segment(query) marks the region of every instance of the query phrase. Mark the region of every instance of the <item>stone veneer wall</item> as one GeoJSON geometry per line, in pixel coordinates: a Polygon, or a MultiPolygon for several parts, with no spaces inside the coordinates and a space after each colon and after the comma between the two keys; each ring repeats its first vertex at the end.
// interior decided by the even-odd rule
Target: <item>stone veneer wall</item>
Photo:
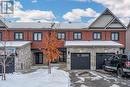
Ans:
{"type": "Polygon", "coordinates": [[[16,51],[18,55],[15,57],[15,70],[16,72],[21,70],[25,70],[30,68],[33,62],[32,53],[31,52],[31,48],[30,44],[28,44],[24,46],[19,48],[16,48],[16,51]]]}
{"type": "Polygon", "coordinates": [[[69,48],[68,46],[67,51],[67,69],[70,70],[71,70],[71,53],[90,53],[90,57],[91,61],[90,59],[91,63],[91,70],[96,70],[96,53],[116,53],[118,50],[120,53],[120,48],[118,47],[71,47],[69,48]]]}

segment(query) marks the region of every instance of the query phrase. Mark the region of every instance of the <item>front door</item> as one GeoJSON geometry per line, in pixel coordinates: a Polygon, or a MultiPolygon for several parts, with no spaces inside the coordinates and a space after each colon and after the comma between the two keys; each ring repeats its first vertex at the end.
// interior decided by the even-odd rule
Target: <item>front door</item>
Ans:
{"type": "Polygon", "coordinates": [[[59,48],[59,50],[61,53],[59,58],[59,62],[66,62],[66,48],[59,48]]]}
{"type": "Polygon", "coordinates": [[[66,62],[66,52],[62,52],[62,54],[60,54],[59,61],[60,62],[66,62]]]}
{"type": "Polygon", "coordinates": [[[36,53],[35,54],[35,64],[43,64],[43,54],[40,52],[36,53]]]}

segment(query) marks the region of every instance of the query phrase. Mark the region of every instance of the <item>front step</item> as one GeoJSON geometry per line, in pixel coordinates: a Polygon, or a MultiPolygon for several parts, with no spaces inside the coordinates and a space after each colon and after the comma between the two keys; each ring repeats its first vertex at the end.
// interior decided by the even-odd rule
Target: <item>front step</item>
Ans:
{"type": "MultiPolygon", "coordinates": [[[[46,65],[40,64],[42,65],[35,65],[31,66],[31,69],[48,69],[48,66],[46,65]]],[[[52,67],[59,67],[59,64],[51,64],[52,67]]]]}
{"type": "Polygon", "coordinates": [[[34,65],[30,67],[32,68],[30,69],[47,69],[49,67],[45,65],[34,65]]]}

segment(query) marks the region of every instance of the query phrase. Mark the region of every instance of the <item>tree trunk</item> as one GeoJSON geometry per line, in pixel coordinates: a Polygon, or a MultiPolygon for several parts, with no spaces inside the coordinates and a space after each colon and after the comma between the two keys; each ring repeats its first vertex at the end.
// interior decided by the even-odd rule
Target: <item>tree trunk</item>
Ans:
{"type": "Polygon", "coordinates": [[[51,62],[49,60],[48,65],[48,73],[51,74],[51,62]]]}
{"type": "Polygon", "coordinates": [[[2,78],[1,78],[3,81],[3,70],[4,70],[2,65],[2,78]]]}
{"type": "Polygon", "coordinates": [[[2,75],[2,80],[6,80],[6,65],[4,60],[3,70],[2,75]]]}

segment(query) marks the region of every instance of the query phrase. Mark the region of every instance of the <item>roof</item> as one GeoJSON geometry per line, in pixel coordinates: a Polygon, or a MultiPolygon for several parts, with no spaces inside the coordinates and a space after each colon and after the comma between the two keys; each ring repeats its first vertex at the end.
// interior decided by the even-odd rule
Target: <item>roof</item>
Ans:
{"type": "MultiPolygon", "coordinates": [[[[101,18],[104,14],[107,15],[108,14],[114,17],[113,19],[108,22],[106,26],[104,26],[104,28],[105,30],[108,26],[109,28],[109,25],[115,21],[115,20],[119,22],[118,23],[122,25],[122,27],[126,29],[126,26],[120,21],[118,17],[117,17],[107,8],[102,12],[103,13],[99,15],[94,21],[94,22],[91,23],[89,27],[90,29],[94,23],[98,20],[100,19],[98,18],[101,18]]],[[[105,22],[105,21],[104,20],[104,22],[105,22]]]]}
{"type": "Polygon", "coordinates": [[[108,46],[111,47],[109,46],[119,47],[123,47],[123,45],[119,43],[112,41],[66,41],[65,44],[66,47],[77,46],[108,46]]]}
{"type": "MultiPolygon", "coordinates": [[[[52,23],[44,22],[8,22],[5,24],[9,27],[7,28],[15,29],[13,28],[22,29],[36,29],[34,28],[41,29],[46,29],[51,28],[52,23]]],[[[54,28],[59,29],[79,29],[88,28],[88,24],[86,23],[56,23],[54,26],[54,28]]]]}
{"type": "MultiPolygon", "coordinates": [[[[29,41],[6,41],[6,44],[5,46],[8,47],[22,47],[22,46],[32,43],[29,41]]],[[[5,42],[5,41],[1,41],[0,43],[0,47],[4,47],[5,42]]]]}

